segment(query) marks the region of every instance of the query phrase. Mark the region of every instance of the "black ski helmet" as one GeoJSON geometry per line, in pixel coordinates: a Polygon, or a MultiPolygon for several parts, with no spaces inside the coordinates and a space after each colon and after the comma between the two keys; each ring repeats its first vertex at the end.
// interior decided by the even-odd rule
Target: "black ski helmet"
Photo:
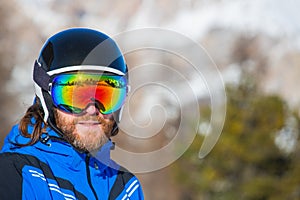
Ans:
{"type": "MultiPolygon", "coordinates": [[[[72,28],[57,33],[48,39],[43,46],[40,52],[40,54],[34,65],[33,79],[35,83],[35,92],[41,103],[44,114],[44,121],[48,123],[53,128],[57,129],[54,118],[52,99],[49,90],[50,78],[58,74],[70,71],[87,70],[95,70],[103,72],[108,72],[127,77],[128,79],[128,69],[123,55],[114,40],[102,32],[86,28],[72,28]]],[[[121,111],[119,109],[115,114],[115,126],[112,135],[116,135],[118,131],[116,122],[119,122],[121,111]]]]}

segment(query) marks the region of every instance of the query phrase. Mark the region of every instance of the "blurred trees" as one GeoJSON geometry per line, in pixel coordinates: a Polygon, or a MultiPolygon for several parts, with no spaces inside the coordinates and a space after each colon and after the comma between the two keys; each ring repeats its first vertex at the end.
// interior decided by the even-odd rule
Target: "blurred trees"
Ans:
{"type": "Polygon", "coordinates": [[[0,34],[0,72],[1,70],[0,77],[0,108],[1,112],[0,119],[0,147],[3,140],[4,135],[8,133],[8,124],[12,122],[9,116],[11,107],[15,101],[13,97],[9,96],[7,92],[5,87],[7,82],[10,78],[10,74],[12,70],[14,55],[13,51],[15,47],[12,43],[13,40],[10,39],[12,36],[9,23],[11,23],[10,18],[11,14],[14,10],[13,1],[0,1],[0,27],[1,25],[0,34]]]}
{"type": "MultiPolygon", "coordinates": [[[[300,149],[297,145],[293,151],[288,153],[278,147],[275,143],[275,139],[279,132],[286,124],[287,116],[291,116],[299,121],[287,107],[285,103],[280,97],[271,95],[264,95],[259,92],[253,83],[250,78],[244,77],[240,85],[227,87],[227,93],[228,103],[226,120],[222,134],[218,142],[210,154],[201,161],[198,157],[198,153],[204,137],[199,134],[187,152],[172,167],[173,173],[178,183],[182,190],[182,196],[178,199],[199,199],[208,200],[220,199],[224,200],[241,199],[258,200],[271,199],[276,200],[289,199],[293,200],[300,199],[300,174],[296,172],[300,170],[300,149]]],[[[209,116],[208,110],[206,115],[209,116]]]]}

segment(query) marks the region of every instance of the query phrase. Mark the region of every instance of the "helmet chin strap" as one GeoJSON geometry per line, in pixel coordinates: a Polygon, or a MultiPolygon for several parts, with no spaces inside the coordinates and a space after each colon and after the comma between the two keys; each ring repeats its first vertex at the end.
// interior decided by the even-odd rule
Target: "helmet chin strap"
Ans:
{"type": "Polygon", "coordinates": [[[121,108],[113,113],[114,121],[115,121],[113,127],[112,131],[111,132],[111,136],[113,136],[117,135],[119,131],[118,124],[120,122],[122,114],[123,109],[123,105],[121,108]]]}
{"type": "Polygon", "coordinates": [[[117,135],[119,131],[118,126],[116,122],[115,120],[112,131],[111,132],[111,136],[113,136],[117,135]]]}

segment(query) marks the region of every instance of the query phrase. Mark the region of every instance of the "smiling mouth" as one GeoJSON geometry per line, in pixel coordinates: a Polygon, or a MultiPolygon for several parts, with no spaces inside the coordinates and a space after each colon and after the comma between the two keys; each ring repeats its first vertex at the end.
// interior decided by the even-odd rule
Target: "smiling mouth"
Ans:
{"type": "Polygon", "coordinates": [[[101,124],[99,121],[79,121],[77,124],[88,126],[98,125],[101,124]]]}

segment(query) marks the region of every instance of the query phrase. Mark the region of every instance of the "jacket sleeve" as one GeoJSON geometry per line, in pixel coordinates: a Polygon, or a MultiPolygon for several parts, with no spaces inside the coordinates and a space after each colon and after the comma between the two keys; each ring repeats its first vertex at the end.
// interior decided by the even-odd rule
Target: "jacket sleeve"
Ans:
{"type": "Polygon", "coordinates": [[[1,154],[0,155],[0,199],[6,200],[13,199],[22,199],[22,178],[22,169],[19,169],[16,157],[11,156],[11,154],[7,153],[3,153],[1,154]]]}

